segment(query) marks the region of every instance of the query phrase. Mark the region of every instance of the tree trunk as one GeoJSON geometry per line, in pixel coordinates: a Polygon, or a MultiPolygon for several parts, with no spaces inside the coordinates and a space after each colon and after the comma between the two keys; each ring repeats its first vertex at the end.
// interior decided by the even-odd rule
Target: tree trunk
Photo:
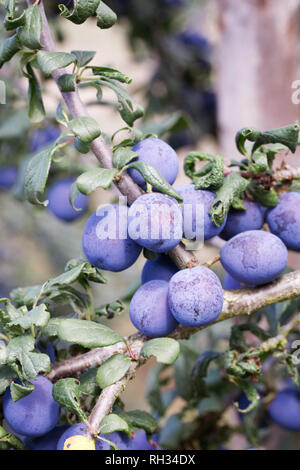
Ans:
{"type": "Polygon", "coordinates": [[[238,155],[234,142],[234,136],[241,127],[253,126],[263,130],[274,128],[289,124],[298,119],[300,115],[300,106],[292,103],[292,83],[300,77],[298,70],[298,44],[299,0],[217,0],[219,9],[220,37],[220,43],[218,51],[217,87],[218,93],[218,116],[221,150],[224,157],[231,158],[238,155]]]}

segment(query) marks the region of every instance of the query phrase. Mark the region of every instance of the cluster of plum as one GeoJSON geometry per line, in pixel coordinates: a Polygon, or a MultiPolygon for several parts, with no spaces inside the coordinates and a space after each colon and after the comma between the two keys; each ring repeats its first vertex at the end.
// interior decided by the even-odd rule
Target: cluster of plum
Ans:
{"type": "MultiPolygon", "coordinates": [[[[13,401],[9,387],[5,392],[3,400],[3,411],[5,419],[11,430],[21,438],[29,449],[34,450],[67,450],[66,441],[73,436],[83,436],[86,429],[85,423],[81,423],[72,425],[58,425],[60,417],[60,407],[53,397],[52,392],[53,384],[46,378],[39,375],[35,381],[31,381],[34,385],[34,391],[27,396],[22,398],[18,402],[13,401]]],[[[100,434],[99,439],[96,440],[96,450],[110,450],[110,445],[107,440],[111,441],[121,450],[156,450],[158,447],[158,438],[156,434],[149,439],[144,431],[139,431],[132,437],[128,437],[124,432],[116,432],[109,434],[100,434]]]]}

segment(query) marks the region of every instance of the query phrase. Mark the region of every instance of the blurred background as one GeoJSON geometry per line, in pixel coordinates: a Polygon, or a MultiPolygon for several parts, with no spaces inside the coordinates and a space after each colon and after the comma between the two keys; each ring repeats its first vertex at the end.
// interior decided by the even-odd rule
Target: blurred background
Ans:
{"type": "MultiPolygon", "coordinates": [[[[187,153],[196,149],[213,154],[219,153],[227,159],[241,158],[235,149],[234,134],[242,127],[254,126],[264,130],[289,124],[300,118],[300,106],[292,103],[292,83],[299,78],[300,37],[299,33],[300,11],[298,0],[110,0],[106,1],[118,14],[118,23],[110,30],[99,30],[93,18],[79,26],[60,18],[58,14],[58,0],[44,1],[59,51],[95,50],[97,53],[93,63],[115,67],[133,79],[128,92],[146,108],[145,117],[136,123],[137,127],[154,132],[159,128],[163,138],[175,148],[182,163],[187,153]]],[[[23,201],[22,187],[20,183],[24,164],[35,149],[39,129],[53,127],[55,112],[60,96],[55,84],[50,80],[43,81],[47,119],[38,129],[31,126],[26,118],[26,83],[20,78],[18,61],[14,60],[9,66],[4,66],[1,71],[1,80],[5,80],[7,88],[7,105],[0,105],[0,297],[6,296],[15,287],[39,284],[60,273],[69,259],[83,257],[81,246],[81,234],[87,215],[72,224],[64,223],[56,218],[44,207],[39,208],[23,201]],[[11,184],[1,186],[1,170],[10,166],[12,171],[11,184]]],[[[117,274],[105,273],[108,280],[107,286],[96,286],[94,292],[97,306],[125,297],[138,284],[145,259],[141,256],[136,264],[125,272],[117,274]]],[[[103,133],[110,135],[125,125],[116,111],[113,95],[106,91],[101,102],[96,101],[94,91],[82,88],[81,95],[91,114],[98,121],[103,133]]],[[[227,322],[194,336],[190,342],[200,353],[212,346],[220,350],[225,347],[231,324],[227,322]]],[[[124,400],[128,409],[150,409],[144,398],[148,372],[154,366],[151,360],[138,374],[137,378],[125,391],[124,400]]],[[[55,181],[56,173],[77,175],[81,169],[95,166],[96,162],[92,155],[79,156],[75,150],[69,150],[68,161],[59,161],[51,177],[55,181]]],[[[281,431],[274,424],[264,444],[268,448],[300,448],[300,434],[281,431]]],[[[128,307],[121,316],[109,321],[112,326],[125,336],[135,331],[128,320],[128,307]]],[[[116,199],[117,193],[99,190],[89,199],[89,212],[96,210],[98,204],[116,199]]],[[[246,438],[236,431],[226,443],[226,448],[237,449],[250,447],[246,438]]],[[[205,262],[218,254],[218,240],[198,251],[199,258],[205,262]]],[[[164,419],[180,410],[185,404],[184,392],[170,404],[164,419]]],[[[229,427],[238,427],[240,421],[236,412],[229,406],[223,418],[229,427]]],[[[300,268],[300,256],[292,253],[289,264],[293,268],[300,268]]],[[[189,183],[181,168],[176,184],[189,183]]],[[[300,155],[288,156],[294,166],[300,165],[300,155]]],[[[224,273],[220,266],[216,265],[215,269],[222,279],[224,273]]],[[[177,375],[184,389],[184,376],[177,375]]],[[[0,41],[6,35],[0,30],[0,41]]]]}

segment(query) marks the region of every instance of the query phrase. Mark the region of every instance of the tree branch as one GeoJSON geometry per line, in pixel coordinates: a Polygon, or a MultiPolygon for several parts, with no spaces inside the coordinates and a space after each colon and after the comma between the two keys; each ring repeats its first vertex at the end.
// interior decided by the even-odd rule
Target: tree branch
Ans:
{"type": "MultiPolygon", "coordinates": [[[[223,312],[215,323],[242,315],[249,315],[253,312],[263,307],[296,297],[300,295],[300,270],[284,276],[277,281],[262,288],[233,291],[224,291],[223,312]]],[[[117,352],[126,352],[126,344],[118,343],[117,345],[101,348],[97,348],[83,355],[68,360],[54,366],[48,377],[52,380],[71,375],[78,375],[88,368],[99,366],[113,354],[117,352]]],[[[116,399],[122,392],[131,378],[135,375],[137,369],[145,360],[141,358],[137,361],[133,361],[129,371],[122,380],[106,388],[102,391],[90,416],[89,421],[91,429],[87,428],[87,435],[93,435],[93,430],[98,431],[102,420],[112,409],[116,399]]],[[[198,264],[195,254],[186,250],[182,243],[168,254],[181,270],[198,264]]],[[[143,192],[125,172],[120,180],[115,184],[121,193],[126,196],[129,204],[133,203],[143,192]]],[[[92,142],[92,151],[103,168],[112,168],[112,153],[101,136],[92,142]]],[[[73,92],[61,93],[72,117],[88,116],[88,113],[77,91],[73,92]]],[[[43,22],[43,29],[41,40],[44,50],[53,52],[56,50],[44,9],[42,0],[39,5],[43,22]]],[[[126,338],[135,356],[140,358],[140,352],[143,345],[147,340],[143,335],[137,334],[126,338]]],[[[185,339],[195,332],[205,328],[187,328],[180,325],[170,337],[178,339],[185,339]]],[[[60,76],[67,72],[61,69],[52,73],[53,78],[57,82],[60,76]]],[[[290,179],[286,173],[280,178],[290,179]]],[[[33,2],[26,0],[29,5],[33,2]]]]}

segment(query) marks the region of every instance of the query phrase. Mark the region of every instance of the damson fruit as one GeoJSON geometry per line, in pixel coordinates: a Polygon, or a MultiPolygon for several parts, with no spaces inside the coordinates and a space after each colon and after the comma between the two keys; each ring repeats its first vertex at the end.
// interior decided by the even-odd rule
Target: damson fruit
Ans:
{"type": "Polygon", "coordinates": [[[220,281],[214,272],[207,268],[203,267],[196,267],[191,269],[187,269],[180,271],[173,276],[169,283],[169,291],[168,296],[169,306],[173,315],[177,321],[185,326],[197,327],[209,324],[215,321],[221,313],[223,304],[223,289],[220,281]]]}
{"type": "MultiPolygon", "coordinates": [[[[100,434],[100,436],[112,442],[121,450],[133,450],[133,443],[132,439],[128,437],[125,433],[121,432],[116,432],[109,434],[100,434]]],[[[72,426],[64,432],[64,433],[60,438],[57,445],[57,450],[64,450],[65,441],[71,437],[80,435],[83,436],[86,429],[85,423],[79,423],[72,426]]],[[[96,439],[96,450],[110,450],[110,444],[100,439],[96,439]]]]}
{"type": "Polygon", "coordinates": [[[279,195],[279,204],[274,208],[269,210],[266,217],[269,226],[272,233],[276,235],[284,242],[288,249],[300,251],[300,193],[292,192],[279,195]]]}
{"type": "MultiPolygon", "coordinates": [[[[137,161],[141,161],[155,167],[171,186],[175,181],[177,177],[179,169],[179,163],[177,154],[171,146],[158,138],[150,137],[140,142],[131,149],[139,155],[137,161]]],[[[139,172],[135,169],[132,168],[128,170],[129,174],[136,183],[144,189],[146,188],[146,182],[139,172]]]]}
{"type": "Polygon", "coordinates": [[[246,206],[246,211],[230,209],[225,227],[220,236],[223,240],[228,240],[240,233],[247,231],[253,230],[257,230],[261,229],[264,223],[264,214],[260,204],[254,202],[250,202],[247,198],[244,202],[245,208],[246,206]]]}
{"type": "Polygon", "coordinates": [[[141,430],[135,434],[133,440],[133,444],[134,450],[154,450],[154,451],[159,449],[158,440],[158,438],[156,434],[155,434],[150,437],[148,437],[145,431],[141,430]]]}
{"type": "Polygon", "coordinates": [[[80,193],[76,198],[74,203],[74,207],[82,210],[75,210],[72,206],[69,200],[69,196],[71,187],[75,180],[76,179],[70,178],[65,178],[53,184],[49,190],[47,195],[49,202],[47,207],[49,211],[59,219],[66,222],[71,222],[79,218],[86,212],[88,204],[88,197],[80,193]]]}
{"type": "Polygon", "coordinates": [[[156,260],[147,260],[143,268],[142,275],[142,284],[154,280],[162,280],[169,281],[171,278],[178,270],[177,266],[173,263],[169,257],[164,255],[159,255],[156,260]]]}
{"type": "Polygon", "coordinates": [[[220,234],[225,226],[226,218],[220,228],[212,221],[209,213],[213,202],[216,196],[213,192],[204,190],[196,190],[194,185],[189,184],[174,188],[183,199],[185,203],[182,205],[183,219],[183,225],[184,237],[191,240],[199,239],[199,235],[206,240],[210,239],[220,234]]]}
{"type": "Polygon", "coordinates": [[[287,259],[288,253],[285,245],[279,238],[272,234],[264,231],[248,231],[235,236],[226,243],[221,250],[221,262],[224,268],[232,277],[241,282],[251,285],[261,285],[272,281],[282,274],[287,264],[287,259]]]}
{"type": "Polygon", "coordinates": [[[135,327],[143,334],[151,338],[167,336],[179,325],[172,315],[168,303],[168,282],[159,280],[154,280],[142,285],[134,295],[130,303],[129,310],[130,318],[135,327]]]}
{"type": "Polygon", "coordinates": [[[180,243],[183,234],[182,225],[182,217],[181,210],[176,200],[168,196],[157,193],[148,193],[139,197],[128,210],[128,232],[130,237],[138,244],[150,250],[158,253],[162,253],[170,251],[180,243]]]}
{"type": "Polygon", "coordinates": [[[53,385],[48,379],[42,376],[37,376],[37,380],[30,380],[35,387],[33,392],[14,403],[12,399],[9,388],[6,389],[3,400],[3,411],[5,419],[14,432],[18,433],[25,436],[34,437],[42,436],[52,430],[56,425],[59,419],[60,412],[60,408],[58,404],[54,399],[52,395],[52,391],[53,385]]]}
{"type": "Polygon", "coordinates": [[[269,415],[274,422],[284,428],[294,431],[300,431],[300,394],[298,390],[292,389],[288,389],[280,392],[270,404],[268,410],[269,415]]]}
{"type": "Polygon", "coordinates": [[[127,230],[127,218],[128,210],[126,206],[109,205],[100,209],[89,217],[84,228],[82,236],[82,245],[85,255],[90,263],[94,266],[98,268],[114,272],[118,272],[126,269],[135,263],[141,252],[141,247],[129,238],[127,230]]]}
{"type": "Polygon", "coordinates": [[[11,166],[6,166],[4,167],[0,166],[0,190],[6,190],[11,188],[15,183],[17,179],[17,168],[16,166],[10,165],[11,166]]]}
{"type": "Polygon", "coordinates": [[[224,276],[223,281],[223,285],[225,290],[232,290],[243,289],[244,287],[242,284],[227,273],[224,276]]]}
{"type": "Polygon", "coordinates": [[[68,425],[65,425],[56,427],[48,433],[40,437],[35,438],[31,439],[27,437],[24,441],[24,444],[31,450],[56,450],[58,442],[61,436],[70,426],[68,425]]]}

